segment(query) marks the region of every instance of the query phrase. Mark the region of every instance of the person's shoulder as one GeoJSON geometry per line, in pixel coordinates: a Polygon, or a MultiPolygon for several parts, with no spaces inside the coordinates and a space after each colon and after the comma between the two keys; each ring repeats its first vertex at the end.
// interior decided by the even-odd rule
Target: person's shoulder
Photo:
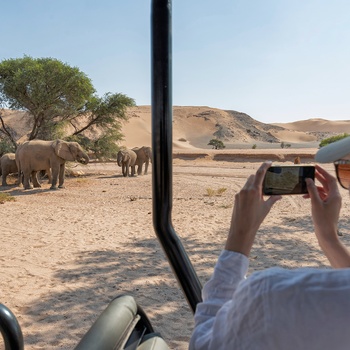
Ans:
{"type": "Polygon", "coordinates": [[[270,268],[252,273],[247,279],[246,282],[250,284],[251,287],[255,285],[259,286],[263,285],[263,290],[277,290],[295,288],[299,288],[302,286],[305,288],[309,287],[326,285],[334,289],[341,287],[342,289],[345,284],[350,291],[350,269],[338,269],[316,268],[306,268],[288,269],[276,267],[270,268]]]}

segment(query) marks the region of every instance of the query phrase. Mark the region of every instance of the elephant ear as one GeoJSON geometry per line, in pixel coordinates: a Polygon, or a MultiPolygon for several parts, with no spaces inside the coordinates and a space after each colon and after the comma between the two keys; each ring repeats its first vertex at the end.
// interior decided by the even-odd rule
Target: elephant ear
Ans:
{"type": "Polygon", "coordinates": [[[56,140],[53,145],[56,155],[63,159],[67,161],[74,161],[75,159],[72,153],[71,152],[69,145],[67,142],[60,140],[56,140]]]}

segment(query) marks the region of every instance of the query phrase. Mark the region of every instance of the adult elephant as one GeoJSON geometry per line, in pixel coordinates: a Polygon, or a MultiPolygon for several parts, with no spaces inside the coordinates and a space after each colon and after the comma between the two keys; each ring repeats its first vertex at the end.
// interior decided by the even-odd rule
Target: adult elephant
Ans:
{"type": "Polygon", "coordinates": [[[122,173],[124,177],[128,177],[129,175],[129,167],[131,167],[131,176],[134,176],[135,172],[135,164],[137,157],[136,153],[132,150],[128,149],[120,149],[117,155],[117,164],[122,167],[122,173]]]}
{"type": "Polygon", "coordinates": [[[52,180],[50,189],[57,189],[57,180],[58,182],[58,187],[63,188],[65,172],[65,165],[66,161],[77,161],[83,164],[86,164],[90,161],[88,156],[77,142],[69,142],[61,140],[46,141],[40,140],[31,140],[23,143],[16,151],[16,162],[19,174],[19,184],[21,181],[21,172],[23,175],[23,185],[25,189],[30,189],[34,187],[41,187],[37,178],[37,172],[43,170],[49,171],[51,169],[52,180]],[[30,175],[32,177],[33,187],[30,182],[30,175]]]}
{"type": "Polygon", "coordinates": [[[151,161],[152,163],[152,151],[151,147],[144,146],[140,147],[136,147],[132,149],[137,155],[137,159],[135,165],[136,166],[137,164],[137,174],[142,176],[142,172],[143,164],[145,164],[145,169],[144,174],[146,175],[148,171],[149,162],[151,161]]]}
{"type": "Polygon", "coordinates": [[[6,180],[8,175],[10,174],[17,173],[18,171],[15,159],[15,153],[5,153],[0,159],[0,175],[2,175],[2,186],[7,186],[7,182],[6,180]]]}

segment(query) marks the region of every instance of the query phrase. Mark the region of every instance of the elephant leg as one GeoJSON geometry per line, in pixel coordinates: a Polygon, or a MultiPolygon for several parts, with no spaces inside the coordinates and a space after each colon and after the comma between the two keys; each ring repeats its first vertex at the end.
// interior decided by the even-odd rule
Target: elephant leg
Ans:
{"type": "Polygon", "coordinates": [[[48,184],[51,184],[52,183],[52,179],[51,168],[47,168],[49,169],[46,169],[46,173],[48,177],[48,184]]]}
{"type": "Polygon", "coordinates": [[[22,172],[18,172],[18,176],[16,182],[14,183],[18,186],[21,186],[19,185],[23,184],[24,180],[23,174],[22,172]]]}
{"type": "Polygon", "coordinates": [[[142,175],[142,168],[143,164],[139,164],[141,165],[138,165],[138,170],[137,171],[138,175],[142,175]]]}
{"type": "Polygon", "coordinates": [[[60,165],[59,174],[59,186],[57,187],[61,188],[65,188],[64,187],[63,183],[64,185],[65,175],[65,163],[60,165]]]}
{"type": "Polygon", "coordinates": [[[2,173],[2,186],[7,186],[7,184],[6,179],[8,174],[4,171],[2,173]]]}
{"type": "Polygon", "coordinates": [[[40,188],[41,186],[38,180],[37,175],[37,171],[32,171],[31,175],[34,188],[40,188]]]}
{"type": "Polygon", "coordinates": [[[147,160],[145,164],[145,169],[144,174],[147,175],[148,171],[149,162],[147,160]]]}
{"type": "Polygon", "coordinates": [[[126,167],[124,161],[122,164],[122,173],[125,178],[126,176],[126,168],[125,170],[126,167]]]}
{"type": "Polygon", "coordinates": [[[23,184],[23,175],[21,170],[19,170],[18,173],[17,182],[16,180],[16,185],[21,186],[19,185],[23,184]]]}
{"type": "Polygon", "coordinates": [[[126,163],[126,177],[129,177],[129,171],[130,165],[130,161],[129,159],[126,163]]]}
{"type": "Polygon", "coordinates": [[[131,166],[131,176],[134,176],[135,174],[135,165],[131,166]]]}
{"type": "Polygon", "coordinates": [[[30,182],[30,173],[26,172],[23,172],[23,183],[24,189],[32,189],[33,187],[31,183],[30,182]]]}
{"type": "Polygon", "coordinates": [[[50,189],[57,189],[57,184],[59,173],[59,165],[56,165],[52,167],[52,181],[50,189]]]}

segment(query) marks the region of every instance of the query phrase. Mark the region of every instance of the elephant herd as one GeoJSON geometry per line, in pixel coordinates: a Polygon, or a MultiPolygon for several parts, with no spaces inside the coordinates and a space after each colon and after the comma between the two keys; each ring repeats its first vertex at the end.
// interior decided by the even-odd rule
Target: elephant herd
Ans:
{"type": "Polygon", "coordinates": [[[48,141],[38,140],[31,140],[23,143],[17,148],[16,153],[8,153],[3,155],[0,160],[0,173],[2,176],[2,186],[7,186],[6,178],[11,173],[18,173],[17,185],[23,183],[24,189],[30,189],[34,187],[41,187],[36,174],[41,171],[46,171],[49,178],[49,183],[51,183],[51,189],[57,189],[57,181],[58,183],[58,188],[63,188],[65,172],[65,165],[66,161],[77,161],[85,165],[90,161],[88,156],[77,142],[69,142],[61,140],[48,141]]]}
{"type": "MultiPolygon", "coordinates": [[[[7,186],[7,177],[9,174],[18,173],[17,185],[23,184],[24,189],[30,189],[34,187],[41,187],[37,177],[38,172],[45,171],[48,176],[51,185],[50,189],[57,189],[57,183],[59,188],[63,188],[65,175],[65,163],[68,161],[76,161],[83,164],[89,163],[89,158],[87,154],[77,142],[69,142],[61,140],[46,141],[40,140],[32,140],[25,142],[18,147],[15,153],[6,153],[0,159],[0,174],[2,177],[2,186],[7,186]]],[[[123,176],[129,176],[129,168],[131,168],[131,176],[135,176],[135,167],[138,166],[137,174],[141,176],[144,163],[145,169],[144,174],[147,174],[149,163],[152,159],[152,152],[150,147],[135,147],[131,150],[127,149],[121,149],[117,155],[117,165],[122,167],[123,176]]]]}
{"type": "Polygon", "coordinates": [[[129,175],[134,176],[136,172],[136,165],[137,167],[137,174],[142,175],[143,164],[145,164],[145,168],[144,173],[146,175],[148,171],[149,162],[152,161],[152,151],[150,147],[143,146],[141,147],[137,147],[130,149],[124,148],[119,151],[117,155],[117,162],[118,166],[122,167],[122,173],[124,177],[128,177],[129,175]],[[131,174],[128,172],[131,167],[131,174]]]}

